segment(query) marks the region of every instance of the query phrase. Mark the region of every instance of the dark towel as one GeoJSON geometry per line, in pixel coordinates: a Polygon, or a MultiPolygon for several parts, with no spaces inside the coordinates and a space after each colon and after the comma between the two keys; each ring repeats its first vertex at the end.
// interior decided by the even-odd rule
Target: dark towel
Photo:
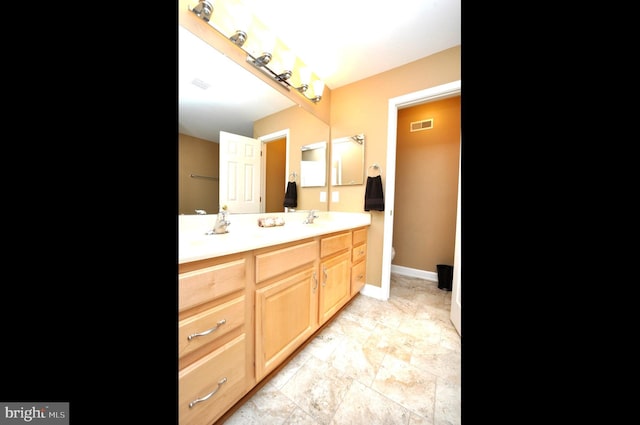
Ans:
{"type": "Polygon", "coordinates": [[[284,207],[295,208],[297,207],[297,187],[295,181],[289,181],[287,185],[284,201],[284,207]]]}
{"type": "Polygon", "coordinates": [[[380,211],[384,211],[384,200],[383,191],[382,180],[380,175],[372,177],[368,175],[367,179],[364,203],[364,210],[366,211],[375,210],[380,211]]]}

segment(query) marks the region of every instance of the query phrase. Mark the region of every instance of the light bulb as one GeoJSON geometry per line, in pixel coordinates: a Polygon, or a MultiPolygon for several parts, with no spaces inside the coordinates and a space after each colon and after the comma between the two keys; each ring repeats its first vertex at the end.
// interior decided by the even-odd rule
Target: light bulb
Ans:
{"type": "Polygon", "coordinates": [[[310,81],[311,77],[311,72],[309,68],[305,67],[301,69],[300,69],[299,73],[300,77],[300,82],[304,85],[308,85],[310,81]]]}
{"type": "Polygon", "coordinates": [[[324,88],[324,82],[320,80],[316,80],[313,84],[314,92],[316,96],[322,96],[324,88]]]}

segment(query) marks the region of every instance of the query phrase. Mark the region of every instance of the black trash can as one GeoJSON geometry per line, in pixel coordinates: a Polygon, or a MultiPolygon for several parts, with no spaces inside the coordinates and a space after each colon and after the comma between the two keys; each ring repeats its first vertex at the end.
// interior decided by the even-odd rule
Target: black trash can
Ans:
{"type": "Polygon", "coordinates": [[[453,266],[441,264],[437,264],[438,282],[438,288],[450,291],[452,290],[453,266]]]}

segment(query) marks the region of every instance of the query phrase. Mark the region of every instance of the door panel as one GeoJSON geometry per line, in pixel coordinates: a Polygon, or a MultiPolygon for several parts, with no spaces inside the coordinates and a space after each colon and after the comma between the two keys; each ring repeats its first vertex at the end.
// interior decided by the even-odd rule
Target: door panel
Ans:
{"type": "Polygon", "coordinates": [[[252,138],[221,131],[220,136],[220,169],[219,173],[220,199],[220,206],[227,205],[230,213],[261,213],[260,189],[261,165],[261,141],[252,138]]]}

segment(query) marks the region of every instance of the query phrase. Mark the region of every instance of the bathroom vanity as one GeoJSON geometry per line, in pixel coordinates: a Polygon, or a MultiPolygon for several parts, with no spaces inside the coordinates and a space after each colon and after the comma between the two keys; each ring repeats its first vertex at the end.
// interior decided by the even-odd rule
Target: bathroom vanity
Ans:
{"type": "Polygon", "coordinates": [[[312,224],[304,224],[305,212],[231,215],[227,234],[205,234],[215,222],[215,216],[179,216],[178,279],[179,424],[212,424],[283,363],[359,292],[366,282],[366,245],[368,228],[371,222],[370,213],[321,212],[312,224]],[[265,228],[258,226],[258,220],[267,216],[280,216],[285,225],[265,228]]]}

